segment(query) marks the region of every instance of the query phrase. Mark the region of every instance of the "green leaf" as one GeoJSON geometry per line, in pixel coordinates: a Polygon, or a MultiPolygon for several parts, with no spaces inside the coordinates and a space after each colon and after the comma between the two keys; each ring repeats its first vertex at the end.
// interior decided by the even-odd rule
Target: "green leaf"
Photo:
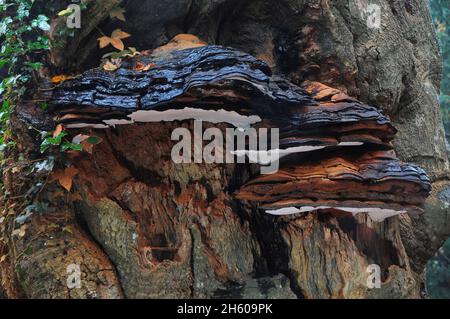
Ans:
{"type": "Polygon", "coordinates": [[[46,102],[41,102],[43,103],[39,103],[41,104],[39,105],[42,110],[47,110],[48,108],[48,103],[46,102]]]}
{"type": "Polygon", "coordinates": [[[40,149],[41,153],[45,153],[51,146],[54,146],[61,145],[62,140],[66,135],[67,137],[67,132],[62,132],[56,137],[52,137],[52,136],[45,138],[40,147],[40,149]]]}
{"type": "Polygon", "coordinates": [[[8,31],[10,26],[13,21],[10,17],[5,17],[0,23],[0,36],[5,34],[8,31]]]}
{"type": "Polygon", "coordinates": [[[19,6],[17,12],[17,17],[19,20],[23,20],[24,18],[28,17],[30,13],[29,11],[29,7],[26,7],[26,4],[22,2],[19,6]]]}
{"type": "Polygon", "coordinates": [[[4,112],[6,112],[10,110],[10,108],[11,102],[9,100],[5,100],[2,104],[1,110],[4,112]]]}
{"type": "Polygon", "coordinates": [[[39,62],[34,62],[36,63],[30,62],[26,62],[26,65],[29,67],[33,70],[38,70],[42,68],[43,67],[43,63],[39,62]]]}
{"type": "Polygon", "coordinates": [[[81,144],[77,144],[69,142],[64,142],[61,146],[61,151],[65,152],[66,151],[70,150],[77,151],[82,151],[82,146],[81,144]]]}
{"type": "Polygon", "coordinates": [[[102,138],[101,138],[97,136],[90,136],[86,141],[90,144],[95,145],[99,144],[103,141],[102,138]]]}
{"type": "Polygon", "coordinates": [[[32,21],[32,25],[33,27],[37,27],[42,30],[47,32],[48,31],[50,30],[50,26],[48,23],[49,18],[43,15],[38,15],[38,17],[32,21]]]}

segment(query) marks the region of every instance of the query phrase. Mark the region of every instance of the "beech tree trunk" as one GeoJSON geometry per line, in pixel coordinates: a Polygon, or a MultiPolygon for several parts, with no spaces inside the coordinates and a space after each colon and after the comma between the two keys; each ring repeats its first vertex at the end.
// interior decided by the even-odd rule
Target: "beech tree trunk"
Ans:
{"type": "MultiPolygon", "coordinates": [[[[77,169],[72,193],[68,193],[40,172],[31,169],[33,163],[42,157],[39,151],[40,138],[33,128],[50,131],[55,128],[54,114],[26,101],[18,107],[11,121],[17,149],[9,154],[3,178],[7,194],[3,194],[7,212],[19,217],[24,215],[22,195],[38,182],[46,185],[36,196],[43,205],[26,220],[27,227],[25,236],[11,236],[9,244],[2,246],[3,255],[9,256],[0,265],[0,295],[9,298],[225,298],[417,298],[425,296],[423,272],[426,263],[450,233],[447,215],[450,190],[448,157],[438,98],[441,73],[439,51],[426,0],[377,0],[382,15],[379,29],[367,23],[369,1],[293,0],[272,1],[200,0],[147,1],[125,3],[127,23],[120,28],[132,34],[127,45],[150,50],[164,45],[177,34],[190,33],[208,43],[231,47],[250,54],[266,62],[274,74],[282,76],[300,87],[306,80],[324,83],[383,111],[398,130],[394,143],[396,154],[401,160],[421,166],[431,178],[433,190],[425,205],[425,213],[420,215],[401,214],[377,223],[364,213],[351,218],[318,211],[294,219],[269,215],[253,203],[235,198],[234,193],[251,179],[252,169],[248,166],[217,164],[189,164],[175,168],[170,156],[172,145],[169,140],[176,123],[146,123],[94,130],[103,141],[94,147],[92,154],[57,155],[58,168],[71,165],[77,169]],[[382,271],[381,289],[367,288],[367,266],[378,264],[382,271]],[[67,287],[68,267],[73,264],[81,267],[82,287],[73,289],[67,287]]],[[[98,49],[98,25],[106,35],[118,27],[109,18],[109,9],[121,1],[97,0],[84,14],[84,25],[73,40],[67,39],[67,50],[52,50],[52,67],[61,72],[80,72],[98,66],[103,52],[98,49]]],[[[60,18],[53,22],[55,32],[62,23],[60,18]]],[[[52,100],[51,92],[35,94],[52,100]]],[[[182,125],[192,129],[192,121],[182,125]]]]}

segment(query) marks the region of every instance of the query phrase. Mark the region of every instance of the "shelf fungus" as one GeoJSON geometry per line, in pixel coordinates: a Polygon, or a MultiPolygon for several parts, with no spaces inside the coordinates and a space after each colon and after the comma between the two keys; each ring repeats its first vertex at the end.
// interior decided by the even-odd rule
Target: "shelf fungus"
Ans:
{"type": "Polygon", "coordinates": [[[301,163],[288,163],[275,174],[260,176],[252,180],[242,187],[237,195],[238,199],[259,202],[261,208],[274,215],[283,215],[301,213],[318,209],[345,212],[352,214],[367,212],[373,219],[378,221],[390,216],[405,212],[418,213],[422,211],[420,207],[427,197],[431,189],[430,183],[424,171],[415,165],[400,162],[390,151],[371,151],[363,154],[359,151],[348,151],[341,153],[336,151],[323,158],[316,156],[306,159],[301,163]]]}
{"type": "Polygon", "coordinates": [[[65,82],[55,90],[52,103],[55,107],[61,123],[70,128],[90,127],[99,128],[136,122],[153,122],[192,119],[219,120],[223,118],[228,122],[236,126],[247,126],[260,121],[259,115],[283,112],[283,108],[314,104],[315,102],[306,91],[282,79],[273,77],[270,69],[264,62],[249,55],[233,49],[216,46],[205,46],[170,52],[164,55],[159,54],[138,57],[131,62],[125,63],[116,73],[97,69],[87,71],[74,80],[65,82]],[[148,71],[142,71],[135,68],[139,65],[154,65],[148,71]]]}
{"type": "Polygon", "coordinates": [[[299,86],[273,74],[265,62],[245,53],[226,47],[202,45],[180,50],[173,49],[139,56],[124,62],[115,73],[98,69],[87,71],[76,78],[63,83],[55,89],[51,105],[60,123],[69,128],[100,128],[144,122],[179,121],[193,119],[216,123],[228,123],[239,128],[278,128],[279,142],[276,151],[280,154],[280,169],[272,174],[254,176],[236,192],[236,199],[250,201],[268,213],[276,215],[288,215],[320,210],[346,215],[368,213],[376,222],[400,213],[419,213],[432,187],[425,172],[415,165],[403,163],[396,158],[392,143],[396,130],[387,117],[376,108],[363,103],[338,90],[316,82],[306,82],[299,86]],[[147,69],[137,68],[136,65],[152,65],[147,69]]]}

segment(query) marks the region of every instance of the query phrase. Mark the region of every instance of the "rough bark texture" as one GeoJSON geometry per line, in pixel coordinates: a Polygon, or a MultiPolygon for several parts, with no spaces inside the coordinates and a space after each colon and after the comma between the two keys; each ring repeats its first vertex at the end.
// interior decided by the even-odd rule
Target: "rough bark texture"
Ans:
{"type": "MultiPolygon", "coordinates": [[[[166,140],[176,125],[169,123],[134,124],[96,132],[104,141],[94,148],[93,154],[72,158],[80,172],[76,179],[76,195],[63,194],[53,183],[40,195],[56,209],[30,218],[26,235],[16,239],[14,258],[8,258],[0,267],[1,291],[8,297],[84,297],[137,298],[200,297],[411,298],[420,297],[424,264],[450,232],[446,216],[448,208],[448,161],[437,96],[441,73],[438,50],[426,2],[421,0],[380,0],[382,29],[369,29],[361,9],[368,4],[364,1],[312,1],[290,0],[277,1],[193,0],[127,2],[127,31],[134,35],[129,44],[141,49],[157,48],[179,33],[193,33],[210,44],[226,45],[251,54],[266,61],[274,73],[285,76],[298,86],[306,80],[322,82],[383,110],[399,131],[393,143],[401,160],[423,166],[433,181],[433,194],[426,204],[426,213],[419,216],[400,215],[377,224],[364,214],[351,217],[322,212],[293,217],[268,216],[253,203],[236,201],[231,195],[255,173],[248,166],[205,164],[190,164],[175,168],[170,158],[171,144],[166,140]],[[67,264],[81,264],[84,282],[81,290],[68,290],[65,284],[67,264]],[[383,272],[382,289],[368,290],[366,284],[366,266],[373,263],[379,264],[383,272]]],[[[27,129],[29,123],[52,128],[51,119],[36,107],[23,105],[12,119],[13,130],[26,159],[36,158],[35,134],[27,129]]],[[[76,45],[56,64],[63,68],[75,61],[80,69],[96,66],[100,55],[96,48],[96,31],[82,34],[76,45]]],[[[17,158],[10,160],[10,169],[5,171],[5,185],[13,197],[23,193],[19,179],[22,168],[12,169],[19,164],[28,165],[17,158]]],[[[108,12],[95,12],[95,21],[103,21],[105,31],[115,26],[106,21],[108,12]]],[[[185,122],[184,127],[191,128],[192,123],[185,122]]]]}

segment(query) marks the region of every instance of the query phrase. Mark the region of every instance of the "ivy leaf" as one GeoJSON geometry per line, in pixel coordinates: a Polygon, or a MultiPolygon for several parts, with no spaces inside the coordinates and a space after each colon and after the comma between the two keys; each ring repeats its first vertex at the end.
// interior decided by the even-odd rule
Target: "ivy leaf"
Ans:
{"type": "Polygon", "coordinates": [[[13,20],[9,17],[7,17],[0,21],[0,35],[4,35],[8,30],[11,23],[13,23],[13,20]]]}
{"type": "Polygon", "coordinates": [[[110,42],[112,46],[121,51],[124,50],[124,44],[122,40],[117,38],[111,38],[111,41],[110,42]]]}
{"type": "Polygon", "coordinates": [[[68,142],[63,142],[61,146],[61,151],[65,152],[66,151],[82,151],[82,145],[68,142]]]}
{"type": "Polygon", "coordinates": [[[125,9],[118,7],[116,7],[112,9],[110,13],[110,18],[116,18],[124,22],[126,21],[124,14],[126,12],[125,9]]]}
{"type": "Polygon", "coordinates": [[[28,17],[30,12],[29,13],[29,8],[27,8],[25,3],[20,3],[20,4],[17,11],[17,17],[19,20],[23,20],[24,18],[28,17]]]}
{"type": "Polygon", "coordinates": [[[103,36],[97,39],[99,43],[100,48],[104,48],[111,44],[113,46],[117,49],[121,51],[124,50],[124,44],[122,40],[127,38],[131,36],[131,35],[125,32],[120,29],[115,29],[112,33],[110,37],[106,36],[103,36]]]}
{"type": "Polygon", "coordinates": [[[125,32],[120,29],[115,29],[117,30],[114,30],[111,36],[111,38],[115,39],[119,39],[122,40],[127,38],[131,36],[130,34],[125,32]]]}
{"type": "Polygon", "coordinates": [[[65,132],[60,132],[58,136],[54,137],[49,137],[45,138],[40,147],[41,153],[43,153],[48,150],[51,146],[56,146],[61,144],[63,137],[64,137],[68,134],[65,132]]]}
{"type": "Polygon", "coordinates": [[[26,62],[26,65],[33,70],[37,70],[36,71],[42,68],[43,67],[43,63],[39,62],[26,62]]]}
{"type": "Polygon", "coordinates": [[[33,27],[37,27],[42,30],[46,32],[50,30],[50,25],[48,24],[48,20],[49,20],[47,16],[40,14],[42,15],[38,15],[38,17],[32,21],[32,25],[33,27]]]}
{"type": "Polygon", "coordinates": [[[87,141],[89,144],[96,145],[100,144],[103,140],[103,139],[97,136],[91,136],[89,137],[88,137],[87,141]]]}
{"type": "Polygon", "coordinates": [[[93,149],[93,145],[87,142],[87,141],[90,137],[89,135],[79,134],[72,139],[72,143],[77,144],[79,144],[82,149],[90,154],[92,154],[93,149]]]}
{"type": "Polygon", "coordinates": [[[108,46],[111,42],[111,38],[106,36],[102,36],[104,37],[98,38],[100,48],[104,48],[108,46]]]}

